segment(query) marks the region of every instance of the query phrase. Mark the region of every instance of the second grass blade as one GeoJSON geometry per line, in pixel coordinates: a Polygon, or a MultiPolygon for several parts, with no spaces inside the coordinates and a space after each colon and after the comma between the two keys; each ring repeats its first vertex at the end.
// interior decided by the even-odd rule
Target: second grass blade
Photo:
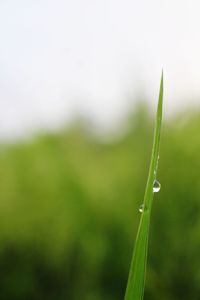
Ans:
{"type": "Polygon", "coordinates": [[[158,164],[159,153],[160,137],[162,118],[163,91],[163,73],[161,77],[160,88],[156,119],[152,152],[149,173],[145,193],[143,206],[142,213],[139,226],[135,244],[133,256],[130,269],[127,287],[125,296],[125,300],[141,300],[143,299],[145,279],[146,267],[147,253],[148,241],[149,227],[150,219],[153,197],[153,186],[156,179],[157,168],[158,164]]]}

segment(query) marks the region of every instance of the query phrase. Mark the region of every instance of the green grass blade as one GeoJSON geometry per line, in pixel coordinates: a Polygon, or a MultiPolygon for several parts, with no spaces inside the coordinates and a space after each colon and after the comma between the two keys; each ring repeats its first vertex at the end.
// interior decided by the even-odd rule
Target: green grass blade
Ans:
{"type": "Polygon", "coordinates": [[[163,90],[163,73],[162,73],[160,85],[160,89],[158,103],[156,119],[152,152],[149,173],[145,192],[144,201],[144,208],[141,217],[137,235],[131,264],[130,269],[128,282],[125,296],[125,300],[142,300],[143,298],[145,281],[146,265],[147,256],[148,240],[149,229],[150,219],[153,197],[153,187],[154,181],[156,177],[159,155],[160,136],[162,119],[163,90]]]}

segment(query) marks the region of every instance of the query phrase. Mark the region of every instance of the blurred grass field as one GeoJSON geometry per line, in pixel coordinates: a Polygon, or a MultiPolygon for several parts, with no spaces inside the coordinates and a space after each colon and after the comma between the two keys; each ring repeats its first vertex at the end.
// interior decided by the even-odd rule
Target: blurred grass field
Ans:
{"type": "MultiPolygon", "coordinates": [[[[140,215],[138,209],[143,200],[152,144],[153,122],[147,108],[141,106],[128,120],[129,127],[119,138],[109,142],[103,142],[90,134],[79,124],[59,133],[39,135],[11,145],[1,144],[0,159],[0,300],[6,300],[40,300],[44,299],[53,300],[119,300],[123,300],[133,247],[140,215]]],[[[199,156],[200,150],[200,112],[195,111],[181,114],[163,123],[163,127],[158,176],[162,186],[159,195],[155,195],[150,234],[145,300],[166,300],[185,299],[200,300],[200,261],[199,257],[200,241],[200,160],[199,156]]]]}

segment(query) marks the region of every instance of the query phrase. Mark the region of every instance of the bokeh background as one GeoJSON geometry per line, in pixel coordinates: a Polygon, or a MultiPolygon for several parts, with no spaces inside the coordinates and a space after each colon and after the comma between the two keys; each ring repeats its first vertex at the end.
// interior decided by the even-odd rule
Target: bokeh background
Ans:
{"type": "Polygon", "coordinates": [[[161,71],[164,67],[164,116],[158,173],[158,179],[161,183],[161,191],[155,195],[150,232],[145,300],[200,299],[200,187],[199,183],[200,158],[200,80],[199,1],[154,1],[83,0],[63,1],[1,0],[0,5],[0,300],[7,300],[80,300],[121,300],[124,296],[130,263],[140,216],[139,207],[143,200],[150,159],[154,121],[161,71]]]}

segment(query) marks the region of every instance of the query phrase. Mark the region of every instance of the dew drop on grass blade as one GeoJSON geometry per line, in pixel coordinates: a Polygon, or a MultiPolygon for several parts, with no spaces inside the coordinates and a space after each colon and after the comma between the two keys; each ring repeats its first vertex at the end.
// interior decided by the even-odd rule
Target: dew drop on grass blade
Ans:
{"type": "Polygon", "coordinates": [[[128,281],[125,296],[125,300],[143,300],[144,291],[146,268],[147,255],[148,239],[150,218],[152,205],[153,197],[154,192],[158,192],[160,189],[160,184],[156,178],[159,155],[160,136],[162,119],[163,92],[163,72],[162,74],[160,84],[160,88],[159,95],[156,118],[153,143],[152,152],[149,171],[147,183],[142,208],[140,207],[141,216],[135,244],[134,249],[133,255],[130,268],[128,281]]]}

